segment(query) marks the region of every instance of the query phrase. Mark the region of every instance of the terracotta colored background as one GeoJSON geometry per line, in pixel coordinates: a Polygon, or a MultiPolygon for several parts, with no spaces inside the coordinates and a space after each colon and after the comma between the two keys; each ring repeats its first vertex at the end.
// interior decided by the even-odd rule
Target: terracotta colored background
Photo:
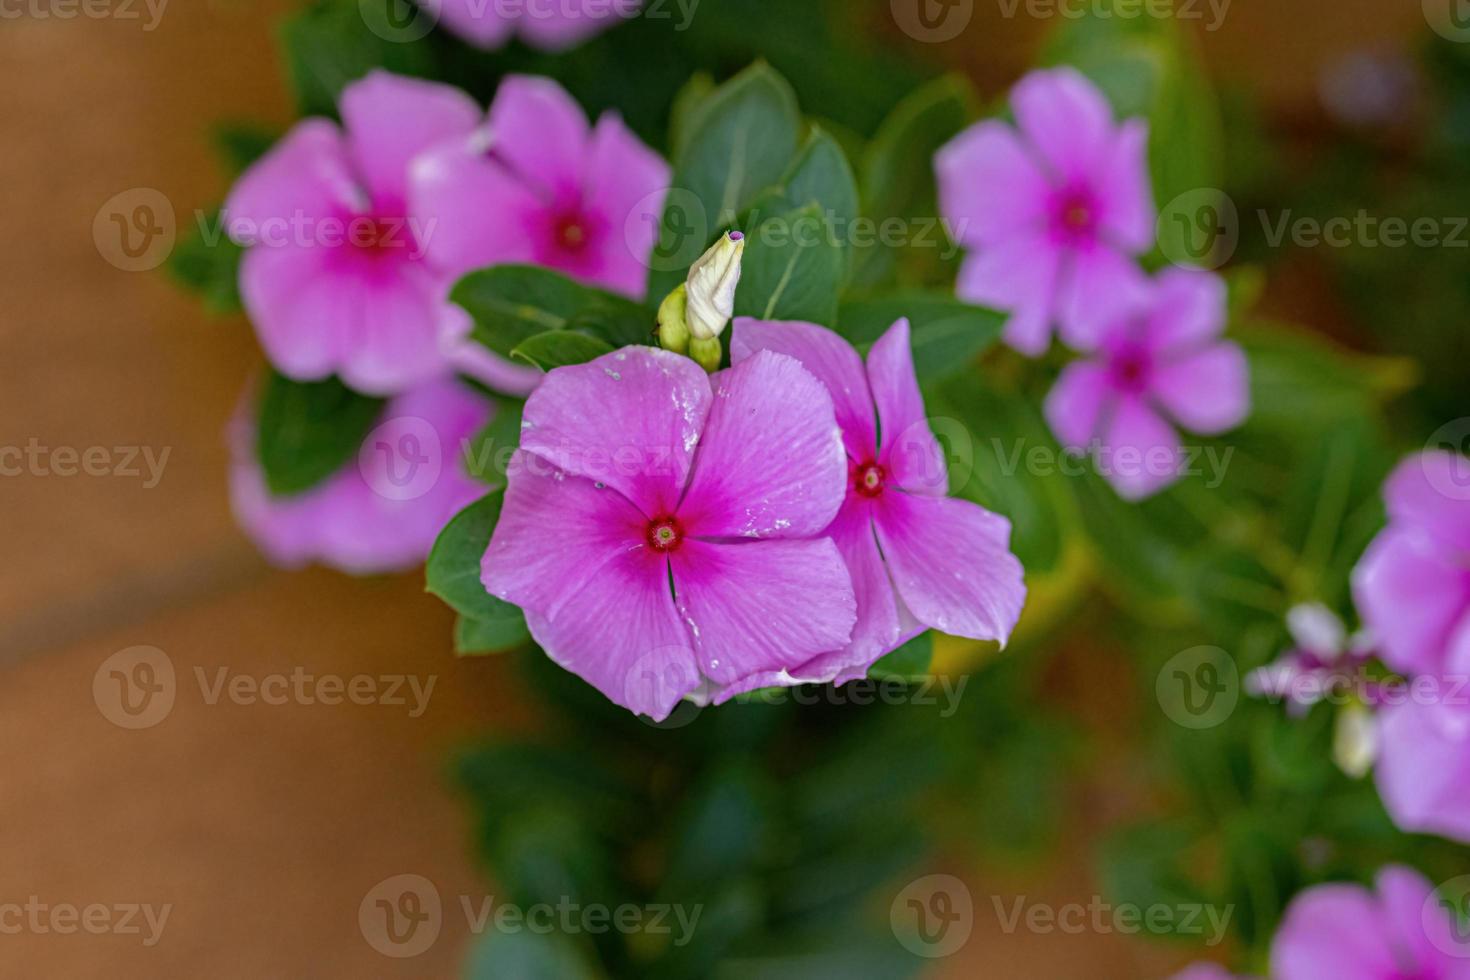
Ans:
{"type": "MultiPolygon", "coordinates": [[[[0,446],[146,447],[171,453],[156,488],[130,477],[0,476],[0,692],[0,902],[172,904],[161,942],[145,949],[137,935],[0,934],[0,975],[34,977],[454,976],[468,938],[461,916],[447,914],[444,934],[429,952],[408,962],[385,959],[365,944],[357,925],[357,906],[372,884],[401,871],[429,876],[447,898],[486,893],[470,862],[465,819],[440,778],[445,753],[484,727],[531,724],[498,662],[456,662],[449,649],[450,617],[415,576],[358,582],[320,571],[284,575],[266,568],[233,526],[227,508],[222,427],[259,355],[243,320],[210,318],[160,274],[123,273],[102,260],[91,229],[103,202],[130,187],[157,188],[187,222],[193,208],[217,201],[225,188],[205,133],[220,118],[254,118],[284,126],[291,118],[272,37],[283,2],[191,0],[168,6],[153,32],[140,20],[24,16],[0,28],[0,171],[5,229],[0,280],[0,446]],[[428,712],[414,720],[403,707],[207,704],[193,676],[222,666],[252,677],[301,667],[312,674],[409,673],[438,678],[428,712]],[[131,732],[109,723],[92,700],[92,675],[112,652],[141,643],[165,650],[180,675],[176,707],[157,727],[131,732]]],[[[1163,975],[1180,962],[1180,951],[1109,936],[1004,935],[985,896],[993,893],[1051,903],[1089,900],[1088,836],[1116,805],[1104,791],[1117,734],[1098,730],[1099,775],[1076,791],[1076,829],[1064,854],[1025,876],[971,877],[977,900],[977,931],[962,954],[936,965],[936,976],[1136,979],[1163,975]]],[[[1418,4],[1363,0],[1235,1],[1221,30],[1201,37],[1215,73],[1257,86],[1278,109],[1310,106],[1320,66],[1356,45],[1392,45],[1425,32],[1418,4]]],[[[982,2],[974,26],[942,52],[997,88],[1022,69],[1040,24],[982,2]]],[[[28,0],[28,10],[56,10],[47,0],[28,0]]]]}

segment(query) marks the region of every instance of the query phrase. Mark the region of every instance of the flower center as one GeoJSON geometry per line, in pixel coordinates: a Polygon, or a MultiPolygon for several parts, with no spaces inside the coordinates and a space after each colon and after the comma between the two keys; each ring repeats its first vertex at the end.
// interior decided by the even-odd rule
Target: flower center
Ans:
{"type": "Polygon", "coordinates": [[[886,477],[886,473],[883,467],[874,462],[869,462],[855,468],[853,482],[854,488],[858,494],[869,498],[877,497],[882,494],[886,477]]]}
{"type": "Polygon", "coordinates": [[[381,257],[402,251],[407,254],[413,244],[412,234],[405,219],[393,217],[360,216],[353,219],[348,228],[348,242],[362,254],[372,257],[381,257]]]}
{"type": "Polygon", "coordinates": [[[1121,350],[1114,355],[1111,366],[1111,371],[1115,384],[1124,391],[1135,394],[1142,393],[1147,389],[1151,373],[1151,360],[1147,352],[1139,347],[1130,346],[1121,350]]]}
{"type": "Polygon", "coordinates": [[[579,213],[567,213],[555,218],[553,234],[558,247],[566,252],[579,253],[585,249],[588,244],[590,236],[585,222],[579,213]]]}
{"type": "Polygon", "coordinates": [[[676,549],[682,541],[684,534],[683,530],[675,517],[667,516],[650,521],[647,530],[647,541],[655,551],[666,552],[676,549]]]}
{"type": "Polygon", "coordinates": [[[1079,189],[1062,194],[1057,200],[1054,219],[1058,233],[1065,238],[1072,241],[1088,240],[1096,235],[1096,208],[1090,195],[1079,189]]]}

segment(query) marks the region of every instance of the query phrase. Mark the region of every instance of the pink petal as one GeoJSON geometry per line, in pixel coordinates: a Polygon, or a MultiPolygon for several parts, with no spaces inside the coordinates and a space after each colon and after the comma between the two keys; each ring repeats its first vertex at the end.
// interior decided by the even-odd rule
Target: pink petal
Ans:
{"type": "Polygon", "coordinates": [[[1177,432],[1137,396],[1125,395],[1117,400],[1102,438],[1102,450],[1097,462],[1099,470],[1125,500],[1138,500],[1149,496],[1179,479],[1182,459],[1177,432]]]}
{"type": "Polygon", "coordinates": [[[1427,532],[1470,555],[1470,459],[1460,455],[1441,451],[1423,453],[1401,463],[1386,483],[1384,496],[1392,520],[1427,532]]]}
{"type": "Polygon", "coordinates": [[[1383,930],[1394,946],[1402,968],[1416,968],[1445,980],[1470,975],[1470,945],[1456,941],[1449,912],[1437,903],[1433,885],[1419,872],[1403,865],[1388,865],[1378,872],[1375,883],[1384,922],[1383,930]],[[1462,957],[1451,955],[1458,945],[1462,957]]]}
{"type": "Polygon", "coordinates": [[[848,573],[836,546],[828,539],[721,544],[688,539],[670,555],[677,606],[693,637],[699,670],[717,684],[730,684],[754,674],[798,667],[820,653],[846,645],[855,620],[855,601],[848,573]]]}
{"type": "Polygon", "coordinates": [[[1270,976],[1290,980],[1372,980],[1393,975],[1396,969],[1393,953],[1385,935],[1380,906],[1368,890],[1356,885],[1332,884],[1312,887],[1299,894],[1288,907],[1284,921],[1272,943],[1270,976]]]}
{"type": "Polygon", "coordinates": [[[494,353],[470,337],[474,322],[462,308],[450,305],[446,309],[441,323],[440,348],[446,361],[454,370],[478,381],[496,392],[524,399],[538,386],[545,374],[540,369],[513,362],[494,353]]]}
{"type": "Polygon", "coordinates": [[[678,618],[668,584],[667,562],[649,560],[648,554],[624,552],[602,565],[577,593],[574,601],[566,602],[552,616],[528,610],[526,620],[532,636],[554,662],[589,682],[614,703],[662,722],[682,698],[702,685],[687,631],[678,618]]]}
{"type": "Polygon", "coordinates": [[[1074,361],[1065,367],[1045,401],[1044,414],[1053,432],[1064,448],[1080,453],[1091,452],[1093,441],[1100,438],[1107,418],[1106,411],[1116,392],[1103,365],[1087,361],[1074,361]]]}
{"type": "Polygon", "coordinates": [[[1194,963],[1172,976],[1169,980],[1238,980],[1237,976],[1222,966],[1214,963],[1194,963]]]}
{"type": "Polygon", "coordinates": [[[418,0],[430,12],[437,12],[438,20],[442,25],[467,42],[483,49],[495,49],[504,46],[516,28],[516,18],[503,13],[495,0],[418,0]]]}
{"type": "Polygon", "coordinates": [[[418,154],[442,141],[468,136],[481,121],[481,110],[467,94],[448,85],[394,75],[377,69],[343,89],[339,106],[351,148],[353,163],[371,191],[376,206],[391,213],[406,206],[409,165],[418,154]]]}
{"type": "Polygon", "coordinates": [[[426,256],[437,269],[456,279],[472,270],[492,265],[529,262],[533,253],[528,228],[545,207],[528,186],[484,153],[483,136],[478,135],[432,148],[417,159],[411,169],[408,209],[420,231],[426,256]]]}
{"type": "Polygon", "coordinates": [[[1431,833],[1470,843],[1470,739],[1456,736],[1436,721],[1436,713],[1442,706],[1417,703],[1411,697],[1405,703],[1384,708],[1378,715],[1381,747],[1374,774],[1379,793],[1395,824],[1409,833],[1431,833]]]}
{"type": "Polygon", "coordinates": [[[935,158],[941,210],[955,240],[969,246],[997,245],[1026,227],[1039,228],[1045,220],[1052,186],[1011,127],[997,121],[985,121],[970,127],[941,149],[935,158]]]}
{"type": "Polygon", "coordinates": [[[1063,252],[1050,242],[1045,231],[1033,231],[995,244],[966,257],[958,277],[955,293],[963,300],[1010,313],[1003,335],[1005,342],[1021,353],[1034,357],[1042,355],[1049,345],[1057,300],[1056,294],[1063,252]]]}
{"type": "Polygon", "coordinates": [[[637,14],[641,6],[641,0],[581,0],[581,7],[568,7],[568,0],[526,0],[526,8],[519,20],[519,34],[527,44],[545,51],[563,51],[637,14]]]}
{"type": "Polygon", "coordinates": [[[296,217],[317,221],[355,212],[365,206],[365,200],[352,175],[345,142],[338,127],[324,119],[307,119],[297,124],[269,152],[246,170],[232,189],[224,207],[227,232],[238,242],[249,246],[263,240],[289,244],[291,222],[296,217]],[[279,229],[269,226],[268,222],[279,225],[279,229]]]}
{"type": "Polygon", "coordinates": [[[899,597],[920,623],[942,632],[974,639],[1007,641],[1019,617],[1026,594],[1021,564],[1009,550],[1010,522],[971,502],[949,498],[913,495],[900,491],[884,492],[875,513],[878,538],[899,597]]]}
{"type": "Polygon", "coordinates": [[[907,491],[942,496],[948,493],[947,464],[943,450],[929,425],[912,358],[909,321],[905,318],[897,321],[873,346],[868,356],[868,373],[878,411],[881,440],[879,459],[893,482],[907,491]]]}
{"type": "Polygon", "coordinates": [[[1101,208],[1100,224],[1111,245],[1130,254],[1138,254],[1148,251],[1154,243],[1157,217],[1153,202],[1148,164],[1149,125],[1143,120],[1134,119],[1123,122],[1115,133],[1104,164],[1097,175],[1095,194],[1101,208]]]}
{"type": "Polygon", "coordinates": [[[443,284],[420,263],[400,262],[395,274],[381,269],[357,278],[356,302],[360,303],[356,317],[348,321],[348,348],[340,353],[337,371],[349,386],[369,394],[391,394],[445,372],[448,368],[440,344],[446,308],[443,284]]]}
{"type": "Polygon", "coordinates": [[[670,185],[671,169],[663,159],[638,139],[613,112],[601,116],[592,134],[583,209],[605,228],[599,246],[603,265],[595,284],[637,300],[646,294],[651,254],[657,240],[664,192],[670,185]]]}
{"type": "Polygon", "coordinates": [[[1403,674],[1436,673],[1445,667],[1452,635],[1470,607],[1470,568],[1456,562],[1456,556],[1430,535],[1415,529],[1392,525],[1377,536],[1353,572],[1353,595],[1361,616],[1381,644],[1384,661],[1403,674]]]}
{"type": "Polygon", "coordinates": [[[1148,342],[1157,352],[1188,352],[1212,341],[1224,331],[1228,314],[1227,290],[1224,280],[1215,274],[1198,270],[1171,268],[1159,273],[1153,283],[1152,310],[1146,321],[1148,342]]]}
{"type": "Polygon", "coordinates": [[[490,109],[490,128],[494,155],[506,163],[522,181],[537,188],[546,204],[580,200],[588,151],[589,127],[585,113],[566,91],[552,79],[512,74],[502,81],[490,109]]]}
{"type": "Polygon", "coordinates": [[[1022,132],[1031,146],[1037,150],[1056,177],[1068,180],[1087,177],[1106,161],[1114,128],[1112,110],[1105,98],[1092,82],[1072,67],[1060,67],[1030,72],[1013,88],[1010,98],[1012,108],[1022,132]]]}
{"type": "Polygon", "coordinates": [[[1152,375],[1149,393],[1176,422],[1189,431],[1210,435],[1227,431],[1240,425],[1249,415],[1250,397],[1248,361],[1243,351],[1235,343],[1218,343],[1197,352],[1159,365],[1152,375]]]}
{"type": "Polygon", "coordinates": [[[1088,247],[1068,250],[1059,279],[1057,314],[1062,339],[1076,350],[1089,351],[1097,349],[1106,334],[1118,327],[1119,323],[1145,310],[1150,299],[1149,281],[1131,258],[1120,254],[1104,244],[1096,244],[1088,247]]]}
{"type": "Polygon", "coordinates": [[[593,481],[564,473],[522,449],[512,457],[501,515],[482,562],[482,581],[489,594],[554,619],[565,605],[581,606],[584,593],[608,576],[604,566],[630,555],[639,555],[653,577],[666,576],[666,562],[646,545],[647,520],[626,498],[610,487],[599,488],[593,481]]]}
{"type": "Polygon", "coordinates": [[[876,451],[879,442],[872,394],[861,358],[847,341],[827,328],[804,322],[764,321],[743,317],[735,320],[731,343],[732,363],[739,364],[761,349],[792,356],[824,384],[833,401],[836,419],[842,430],[847,453],[856,461],[870,459],[876,451]]]}
{"type": "Polygon", "coordinates": [[[324,248],[258,246],[248,250],[241,260],[239,284],[243,305],[270,362],[283,374],[297,380],[320,380],[335,371],[352,335],[350,324],[357,314],[358,281],[353,272],[333,262],[330,250],[324,248]]]}
{"type": "Polygon", "coordinates": [[[678,513],[687,534],[703,538],[801,538],[820,534],[836,515],[844,499],[848,480],[848,465],[826,387],[792,357],[763,350],[713,378],[714,400],[701,436],[694,473],[678,513]]]}
{"type": "Polygon", "coordinates": [[[700,442],[711,407],[710,379],[692,360],[674,353],[645,347],[628,347],[584,364],[553,369],[527,402],[523,414],[521,447],[569,473],[602,482],[622,493],[650,519],[673,514],[689,476],[696,444],[700,442]]]}

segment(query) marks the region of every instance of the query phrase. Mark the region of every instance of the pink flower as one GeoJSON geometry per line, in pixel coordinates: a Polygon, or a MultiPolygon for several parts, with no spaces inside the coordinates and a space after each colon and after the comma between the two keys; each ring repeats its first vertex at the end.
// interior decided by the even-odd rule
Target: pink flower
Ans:
{"type": "Polygon", "coordinates": [[[847,472],[831,398],[819,382],[792,358],[766,353],[710,378],[691,360],[667,351],[632,346],[584,364],[552,370],[525,405],[520,448],[513,460],[500,519],[482,562],[482,580],[488,592],[524,608],[531,633],[554,661],[588,681],[616,703],[661,721],[685,695],[699,700],[753,675],[793,668],[848,641],[855,618],[854,592],[837,547],[822,534],[842,504],[847,472]]]}
{"type": "MultiPolygon", "coordinates": [[[[1022,566],[1009,550],[1010,522],[975,504],[947,497],[948,475],[943,451],[929,428],[912,361],[908,320],[899,320],[871,347],[866,366],[850,344],[830,330],[806,322],[771,322],[737,318],[730,350],[737,366],[772,351],[794,357],[823,382],[832,395],[846,453],[845,502],[829,532],[848,565],[857,597],[857,622],[850,640],[789,672],[800,682],[843,682],[863,676],[875,660],[926,628],[975,639],[1006,641],[1019,618],[1025,595],[1022,566]]],[[[792,682],[788,679],[756,678],[749,687],[760,681],[792,682]]]]}
{"type": "Polygon", "coordinates": [[[294,568],[315,561],[352,573],[365,574],[409,569],[425,560],[438,534],[456,513],[486,493],[486,487],[473,480],[463,468],[465,444],[493,417],[493,404],[453,379],[439,379],[390,399],[374,429],[368,434],[357,457],[323,483],[296,496],[271,496],[255,452],[253,414],[247,404],[232,424],[231,498],[237,521],[273,563],[294,568]]]}
{"type": "Polygon", "coordinates": [[[1147,164],[1147,123],[1131,119],[1117,126],[1106,98],[1088,79],[1070,67],[1033,71],[1016,85],[1009,100],[1019,129],[995,120],[980,122],[953,139],[936,157],[941,209],[956,240],[972,251],[960,272],[956,291],[961,298],[1011,313],[1003,337],[1016,350],[1035,357],[1046,351],[1055,322],[1069,344],[1085,343],[1114,302],[1126,304],[1140,279],[1133,259],[1152,247],[1155,221],[1147,164]]]}
{"type": "Polygon", "coordinates": [[[559,51],[573,46],[614,24],[618,18],[625,19],[638,15],[643,0],[418,0],[421,4],[447,28],[471,44],[486,49],[502,48],[514,33],[531,46],[550,51],[559,51]]]}
{"type": "Polygon", "coordinates": [[[503,80],[490,110],[488,127],[457,139],[422,158],[414,167],[410,208],[418,220],[436,230],[427,244],[429,259],[456,275],[493,264],[532,263],[561,271],[581,281],[641,300],[646,292],[650,254],[656,242],[658,217],[670,178],[669,166],[630,132],[615,114],[605,114],[593,128],[576,102],[552,80],[513,75],[503,80]]]}
{"type": "Polygon", "coordinates": [[[325,119],[306,119],[240,178],[225,206],[230,237],[249,247],[241,263],[240,286],[244,304],[270,361],[284,374],[296,380],[317,380],[336,373],[353,388],[378,395],[397,392],[449,371],[450,359],[441,347],[444,332],[454,330],[456,314],[446,301],[450,278],[426,259],[425,249],[435,229],[412,218],[407,209],[408,167],[413,158],[435,142],[472,133],[482,116],[472,99],[454,88],[375,71],[344,89],[340,104],[343,128],[325,119]]]}
{"type": "Polygon", "coordinates": [[[1445,682],[1437,688],[1444,696],[1411,695],[1397,704],[1380,709],[1377,716],[1378,750],[1375,778],[1380,797],[1395,824],[1406,832],[1438,835],[1470,843],[1470,704],[1465,703],[1470,691],[1460,680],[1445,682]]]}
{"type": "Polygon", "coordinates": [[[1249,980],[1249,978],[1240,977],[1221,966],[1211,963],[1197,963],[1191,965],[1173,976],[1170,980],[1249,980]]]}
{"type": "Polygon", "coordinates": [[[1376,537],[1353,573],[1353,592],[1360,614],[1381,645],[1385,662],[1402,674],[1470,674],[1470,459],[1446,452],[1429,452],[1403,462],[1389,478],[1384,491],[1390,525],[1376,537]]]}
{"type": "Polygon", "coordinates": [[[1056,437],[1071,451],[1091,452],[1098,467],[1125,499],[1136,500],[1149,496],[1178,479],[1184,462],[1175,425],[1205,435],[1219,434],[1239,425],[1249,414],[1249,377],[1247,360],[1238,345],[1218,340],[1227,318],[1225,285],[1217,276],[1174,268],[1157,276],[1138,305],[1125,312],[1115,312],[1084,347],[1098,356],[1068,365],[1046,400],[1045,414],[1056,437]]]}
{"type": "Polygon", "coordinates": [[[1429,881],[1412,869],[1397,865],[1384,868],[1377,876],[1375,892],[1354,884],[1328,884],[1311,887],[1293,899],[1272,945],[1270,974],[1273,980],[1463,980],[1470,977],[1470,946],[1458,935],[1450,913],[1440,904],[1429,881]]]}

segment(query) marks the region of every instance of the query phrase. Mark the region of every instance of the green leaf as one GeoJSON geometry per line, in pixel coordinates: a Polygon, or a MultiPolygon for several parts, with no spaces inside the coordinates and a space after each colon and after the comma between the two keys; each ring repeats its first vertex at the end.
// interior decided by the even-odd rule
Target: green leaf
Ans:
{"type": "MultiPolygon", "coordinates": [[[[1196,864],[1186,860],[1198,839],[1192,828],[1178,823],[1152,823],[1136,826],[1117,833],[1102,846],[1100,875],[1106,896],[1115,904],[1135,906],[1143,911],[1158,904],[1173,909],[1204,905],[1207,897],[1199,887],[1181,868],[1196,864]]],[[[1174,928],[1161,928],[1165,923],[1145,921],[1139,924],[1154,935],[1171,935],[1174,928]]],[[[1181,927],[1181,916],[1175,915],[1171,921],[1172,927],[1181,927]]]]}
{"type": "Polygon", "coordinates": [[[280,135],[273,130],[248,122],[230,122],[217,125],[214,131],[214,139],[218,152],[232,175],[238,175],[267,153],[280,135]]]}
{"type": "Polygon", "coordinates": [[[427,15],[416,11],[411,0],[340,0],[319,3],[287,21],[282,29],[283,56],[302,115],[335,116],[339,96],[345,86],[379,67],[398,74],[432,77],[435,61],[426,39],[412,37],[418,31],[406,31],[397,40],[392,29],[375,32],[367,23],[371,17],[380,29],[385,25],[404,24],[415,15],[421,18],[427,15]]]}
{"type": "Polygon", "coordinates": [[[702,99],[690,113],[674,151],[674,177],[660,227],[659,242],[653,257],[648,296],[659,300],[675,288],[711,241],[755,201],[760,192],[782,179],[796,151],[800,122],[796,99],[787,81],[765,64],[755,64],[702,99]]]}
{"type": "Polygon", "coordinates": [[[457,619],[454,633],[455,651],[458,656],[472,656],[504,652],[521,646],[531,638],[522,615],[496,620],[479,620],[461,616],[457,619]]]}
{"type": "Polygon", "coordinates": [[[916,373],[923,384],[938,381],[966,370],[980,354],[989,349],[999,337],[1005,322],[1005,316],[989,309],[967,304],[949,295],[923,292],[911,292],[841,304],[838,330],[854,344],[872,344],[901,317],[909,317],[916,373]]]}
{"type": "Polygon", "coordinates": [[[766,221],[749,234],[735,305],[735,315],[778,320],[802,320],[830,326],[836,323],[838,297],[843,275],[842,252],[819,205],[809,206],[766,221]]]}
{"type": "MultiPolygon", "coordinates": [[[[579,284],[555,271],[534,266],[504,265],[470,272],[455,285],[449,298],[469,312],[474,321],[473,338],[501,356],[509,357],[525,342],[551,331],[576,330],[606,342],[610,348],[650,342],[656,319],[653,312],[626,298],[579,284]]],[[[532,349],[544,350],[548,341],[539,341],[532,349]]]]}
{"type": "Polygon", "coordinates": [[[869,668],[868,677],[880,679],[911,679],[924,676],[929,672],[933,653],[933,632],[925,631],[881,658],[869,668]]]}
{"type": "Polygon", "coordinates": [[[491,928],[472,950],[467,971],[468,980],[596,980],[600,977],[577,944],[567,936],[560,933],[546,933],[524,929],[514,931],[491,928]]]}
{"type": "Polygon", "coordinates": [[[545,371],[549,371],[557,367],[585,363],[614,350],[611,344],[597,338],[567,330],[557,330],[535,335],[521,342],[511,351],[511,355],[545,371]]]}
{"type": "Polygon", "coordinates": [[[816,205],[827,220],[844,254],[844,262],[850,262],[849,250],[854,224],[858,214],[858,194],[853,172],[842,149],[829,134],[813,126],[811,134],[779,186],[764,193],[751,210],[757,213],[749,224],[758,225],[762,217],[816,205]]]}
{"type": "Polygon", "coordinates": [[[514,450],[519,444],[524,403],[517,400],[500,400],[493,418],[474,438],[466,454],[467,469],[474,478],[493,486],[504,486],[506,482],[506,470],[514,450]]]}
{"type": "Polygon", "coordinates": [[[201,296],[206,307],[212,312],[222,314],[238,312],[242,306],[238,288],[238,269],[244,250],[225,234],[223,221],[218,212],[212,222],[195,228],[187,237],[182,237],[168,261],[167,268],[174,280],[187,289],[201,296]]]}
{"type": "Polygon", "coordinates": [[[522,620],[519,608],[489,595],[481,581],[481,563],[500,513],[502,494],[497,490],[461,511],[441,532],[430,554],[426,568],[426,590],[438,596],[461,615],[477,621],[487,630],[492,625],[506,627],[522,620]]]}
{"type": "Polygon", "coordinates": [[[381,413],[384,401],[355,392],[333,377],[319,382],[296,382],[272,371],[266,382],[257,412],[256,448],[269,491],[275,495],[292,495],[312,488],[339,470],[356,456],[364,439],[381,413]]]}

